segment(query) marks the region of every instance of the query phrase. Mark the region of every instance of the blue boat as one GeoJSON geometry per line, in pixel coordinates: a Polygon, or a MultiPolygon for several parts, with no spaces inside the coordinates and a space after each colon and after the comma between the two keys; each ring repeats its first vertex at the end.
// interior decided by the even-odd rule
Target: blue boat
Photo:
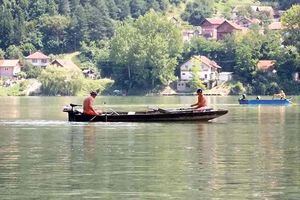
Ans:
{"type": "Polygon", "coordinates": [[[254,105],[288,105],[292,104],[291,100],[287,99],[254,99],[250,100],[244,99],[239,99],[239,104],[254,105]]]}

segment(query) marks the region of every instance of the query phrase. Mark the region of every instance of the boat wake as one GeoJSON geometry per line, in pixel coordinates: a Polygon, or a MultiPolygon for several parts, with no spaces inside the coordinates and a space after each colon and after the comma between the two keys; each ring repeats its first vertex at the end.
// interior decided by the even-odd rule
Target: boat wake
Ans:
{"type": "Polygon", "coordinates": [[[67,125],[69,124],[65,121],[61,120],[62,121],[52,120],[0,120],[0,126],[16,126],[14,127],[21,126],[42,126],[40,127],[47,126],[58,126],[67,125]]]}

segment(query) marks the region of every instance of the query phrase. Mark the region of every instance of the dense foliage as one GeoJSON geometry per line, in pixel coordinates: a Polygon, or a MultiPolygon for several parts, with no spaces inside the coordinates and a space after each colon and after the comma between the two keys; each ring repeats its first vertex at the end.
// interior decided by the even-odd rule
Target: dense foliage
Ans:
{"type": "Polygon", "coordinates": [[[111,41],[110,59],[112,63],[114,77],[120,85],[124,85],[126,89],[138,88],[142,89],[151,88],[161,85],[167,85],[175,80],[175,69],[177,65],[177,58],[181,55],[183,43],[180,32],[176,26],[161,15],[154,12],[149,12],[149,13],[135,21],[126,21],[126,23],[118,27],[114,36],[111,41]]]}
{"type": "Polygon", "coordinates": [[[268,3],[273,2],[277,4],[278,8],[284,10],[289,9],[292,5],[297,4],[299,4],[300,2],[299,0],[259,0],[264,3],[268,3]]]}
{"type": "Polygon", "coordinates": [[[46,68],[41,74],[38,78],[39,78],[39,80],[42,84],[42,93],[48,95],[76,95],[81,89],[83,81],[83,76],[81,72],[79,71],[70,70],[51,66],[46,68]]]}
{"type": "Polygon", "coordinates": [[[163,12],[172,4],[179,4],[182,0],[92,0],[94,1],[86,0],[0,0],[0,49],[7,50],[12,44],[24,50],[23,53],[27,55],[26,49],[21,47],[30,45],[34,48],[41,50],[46,53],[58,53],[74,51],[80,48],[80,42],[89,42],[104,39],[112,36],[114,28],[113,27],[114,21],[123,20],[129,17],[136,18],[144,14],[151,9],[156,11],[163,12]]]}
{"type": "Polygon", "coordinates": [[[285,44],[290,45],[295,45],[298,49],[300,52],[300,5],[296,5],[291,8],[283,15],[282,19],[282,23],[285,28],[284,32],[285,44]]]}
{"type": "Polygon", "coordinates": [[[182,17],[182,19],[189,22],[190,24],[199,26],[205,18],[210,17],[211,17],[214,11],[214,0],[193,0],[195,1],[188,2],[184,12],[181,17],[182,17]]]}

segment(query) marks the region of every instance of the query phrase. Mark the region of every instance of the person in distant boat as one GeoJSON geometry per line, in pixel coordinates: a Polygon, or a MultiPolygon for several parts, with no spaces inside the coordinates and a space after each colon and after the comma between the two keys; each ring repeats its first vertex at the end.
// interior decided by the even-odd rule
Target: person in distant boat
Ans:
{"type": "Polygon", "coordinates": [[[83,102],[83,113],[89,115],[101,115],[102,113],[102,111],[96,111],[93,107],[93,103],[97,95],[97,92],[93,91],[90,94],[90,96],[86,97],[83,102]]]}
{"type": "Polygon", "coordinates": [[[274,94],[273,98],[274,97],[279,97],[281,99],[286,99],[286,96],[283,90],[279,90],[281,91],[277,94],[274,94]]]}
{"type": "Polygon", "coordinates": [[[243,94],[240,99],[241,100],[246,100],[246,94],[243,94]]]}
{"type": "Polygon", "coordinates": [[[256,100],[260,100],[261,98],[262,97],[258,96],[257,95],[256,100]]]}
{"type": "Polygon", "coordinates": [[[207,106],[206,99],[203,94],[202,91],[202,89],[198,89],[197,92],[198,98],[198,102],[196,103],[191,105],[192,108],[193,106],[193,109],[199,110],[203,110],[207,109],[207,106]]]}

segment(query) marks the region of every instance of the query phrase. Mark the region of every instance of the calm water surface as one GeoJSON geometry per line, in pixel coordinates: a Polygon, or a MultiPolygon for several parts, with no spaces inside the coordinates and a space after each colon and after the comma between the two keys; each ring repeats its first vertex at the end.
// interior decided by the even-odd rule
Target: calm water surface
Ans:
{"type": "MultiPolygon", "coordinates": [[[[230,199],[234,200],[249,199],[300,199],[300,134],[299,127],[300,113],[300,97],[293,97],[295,105],[289,106],[242,106],[237,104],[237,97],[207,97],[209,103],[212,107],[229,109],[229,113],[208,123],[191,122],[165,123],[73,123],[67,122],[67,114],[62,112],[63,106],[69,103],[81,103],[82,98],[76,97],[0,97],[0,199],[192,199],[230,199]]],[[[178,107],[185,107],[196,101],[196,97],[97,97],[95,104],[105,110],[121,110],[128,111],[143,110],[157,106],[165,108],[178,107]]]]}

